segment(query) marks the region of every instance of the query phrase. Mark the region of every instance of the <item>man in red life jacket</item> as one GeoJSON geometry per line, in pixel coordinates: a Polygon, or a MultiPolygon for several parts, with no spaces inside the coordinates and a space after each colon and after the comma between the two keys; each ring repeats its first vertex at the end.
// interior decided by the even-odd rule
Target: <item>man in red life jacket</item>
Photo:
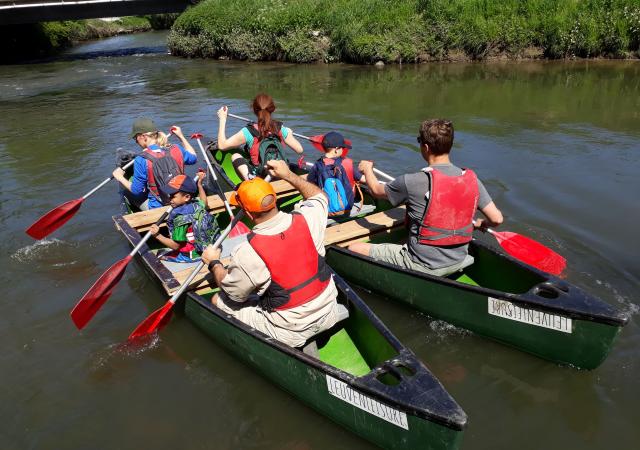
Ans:
{"type": "Polygon", "coordinates": [[[296,347],[302,346],[308,338],[334,325],[337,320],[337,290],[330,273],[324,262],[324,236],[327,223],[328,199],[319,187],[292,173],[285,161],[271,160],[266,163],[271,175],[287,181],[301,193],[305,200],[290,214],[279,211],[276,205],[276,193],[271,185],[260,177],[242,182],[230,200],[232,204],[241,206],[255,224],[247,241],[239,245],[233,252],[231,263],[226,267],[219,261],[220,251],[207,246],[201,258],[208,266],[221,290],[211,301],[214,305],[254,328],[286,344],[296,347]]]}
{"type": "Polygon", "coordinates": [[[468,255],[468,245],[474,228],[484,229],[500,225],[503,220],[502,214],[491,199],[484,186],[472,170],[458,168],[450,162],[449,155],[453,142],[454,134],[453,125],[449,121],[434,119],[421,123],[418,139],[422,155],[429,165],[420,172],[401,176],[386,185],[379,183],[373,171],[373,162],[363,160],[359,166],[373,195],[379,198],[387,198],[393,206],[406,204],[409,235],[406,245],[357,243],[348,246],[350,250],[398,266],[439,276],[446,276],[472,263],[472,257],[468,255]],[[473,219],[476,209],[480,210],[486,218],[473,219]]]}

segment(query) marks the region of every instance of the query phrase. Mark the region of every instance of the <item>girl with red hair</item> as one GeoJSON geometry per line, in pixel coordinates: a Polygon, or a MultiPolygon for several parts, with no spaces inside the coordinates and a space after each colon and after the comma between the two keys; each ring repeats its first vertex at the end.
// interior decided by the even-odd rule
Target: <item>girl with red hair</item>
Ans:
{"type": "MultiPolygon", "coordinates": [[[[226,122],[228,113],[226,105],[218,110],[219,125],[217,147],[222,151],[240,147],[244,145],[250,156],[249,161],[240,154],[235,152],[232,156],[233,165],[241,178],[245,180],[260,173],[266,162],[261,159],[264,155],[261,145],[265,140],[279,141],[280,145],[285,144],[299,154],[303,153],[303,148],[299,141],[294,137],[291,129],[283,126],[281,122],[273,120],[272,113],[277,109],[271,96],[261,93],[256,96],[252,103],[252,108],[257,118],[257,122],[251,122],[234,135],[227,139],[225,132],[226,122]]],[[[265,159],[284,159],[284,155],[275,158],[269,157],[265,159]]]]}

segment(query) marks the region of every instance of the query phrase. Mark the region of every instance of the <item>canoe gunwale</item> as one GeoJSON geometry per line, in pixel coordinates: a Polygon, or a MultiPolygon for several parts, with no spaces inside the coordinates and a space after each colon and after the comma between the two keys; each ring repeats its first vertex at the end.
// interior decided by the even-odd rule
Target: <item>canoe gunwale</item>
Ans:
{"type": "MultiPolygon", "coordinates": [[[[146,243],[136,255],[146,264],[148,268],[159,280],[165,289],[169,291],[179,288],[180,284],[168,268],[166,268],[155,254],[154,254],[146,243]]],[[[124,235],[133,248],[140,242],[142,238],[139,232],[135,229],[125,220],[123,215],[117,215],[112,217],[117,229],[124,235]]]]}
{"type": "MultiPolygon", "coordinates": [[[[463,431],[467,424],[467,416],[462,409],[448,393],[439,381],[417,357],[414,353],[402,344],[346,283],[341,277],[334,272],[334,278],[337,287],[345,293],[348,302],[360,309],[383,336],[397,351],[397,355],[372,368],[369,373],[359,377],[328,364],[295,348],[282,343],[254,329],[213,305],[207,299],[193,291],[187,293],[188,297],[210,313],[215,315],[247,334],[271,347],[316,369],[339,380],[387,405],[398,408],[407,413],[457,431],[463,431]],[[423,381],[427,376],[432,385],[439,386],[443,394],[457,406],[456,420],[452,420],[450,415],[440,415],[422,408],[409,405],[403,402],[398,402],[397,397],[392,397],[390,393],[396,386],[388,386],[377,380],[377,376],[383,373],[389,365],[394,365],[399,362],[405,364],[418,372],[411,378],[423,381]]],[[[433,401],[434,405],[442,404],[438,401],[433,401]]]]}
{"type": "MultiPolygon", "coordinates": [[[[354,253],[346,248],[335,245],[327,246],[327,251],[334,251],[349,257],[360,259],[370,264],[378,266],[390,271],[407,274],[413,277],[421,279],[426,282],[444,285],[451,288],[469,291],[489,297],[506,300],[515,304],[544,311],[558,313],[576,319],[620,327],[624,326],[629,318],[623,313],[619,311],[615,314],[608,314],[587,311],[576,308],[585,305],[581,298],[586,298],[589,302],[600,303],[605,307],[615,311],[613,307],[562,280],[523,263],[509,255],[498,253],[498,256],[508,259],[512,263],[523,266],[535,272],[545,278],[543,282],[537,284],[528,291],[522,294],[516,294],[479,286],[475,286],[459,282],[446,277],[441,277],[407,269],[381,261],[377,261],[367,256],[354,253]],[[565,289],[569,287],[571,291],[567,292],[559,288],[559,298],[549,299],[536,295],[533,291],[539,286],[546,283],[552,283],[565,289]],[[568,299],[574,299],[574,305],[566,305],[568,299]],[[568,294],[574,294],[573,298],[568,294]]],[[[475,240],[470,244],[480,246],[493,251],[487,244],[475,240]]]]}

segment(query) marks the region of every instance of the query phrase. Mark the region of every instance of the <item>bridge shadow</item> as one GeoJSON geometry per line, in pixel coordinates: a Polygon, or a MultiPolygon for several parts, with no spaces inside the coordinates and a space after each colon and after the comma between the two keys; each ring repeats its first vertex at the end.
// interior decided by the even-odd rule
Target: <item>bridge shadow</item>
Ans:
{"type": "Polygon", "coordinates": [[[46,57],[31,59],[11,61],[1,63],[6,65],[21,64],[38,64],[63,61],[90,60],[99,58],[118,57],[137,55],[162,54],[167,54],[168,52],[166,45],[160,46],[146,46],[96,51],[73,53],[52,55],[46,57]]]}

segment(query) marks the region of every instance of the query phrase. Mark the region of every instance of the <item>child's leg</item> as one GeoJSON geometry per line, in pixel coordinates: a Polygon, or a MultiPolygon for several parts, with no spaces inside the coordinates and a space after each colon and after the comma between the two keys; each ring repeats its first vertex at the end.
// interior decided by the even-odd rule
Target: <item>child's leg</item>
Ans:
{"type": "Polygon", "coordinates": [[[240,177],[244,180],[248,180],[249,176],[249,169],[243,156],[237,153],[233,153],[231,159],[232,157],[232,164],[235,169],[240,177]]]}

